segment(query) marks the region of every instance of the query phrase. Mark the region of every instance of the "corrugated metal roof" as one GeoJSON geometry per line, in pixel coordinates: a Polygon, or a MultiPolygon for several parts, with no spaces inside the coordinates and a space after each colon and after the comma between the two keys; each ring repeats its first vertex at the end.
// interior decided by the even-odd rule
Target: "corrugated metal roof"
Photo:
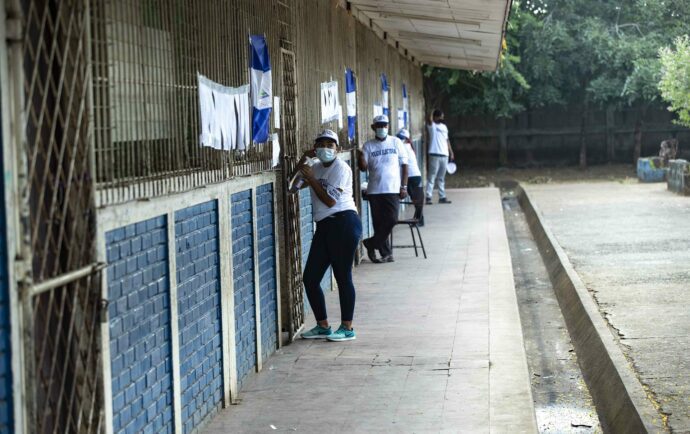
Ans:
{"type": "Polygon", "coordinates": [[[505,26],[510,8],[511,0],[350,0],[350,5],[353,15],[365,23],[379,28],[417,60],[425,64],[458,69],[481,70],[493,70],[497,68],[505,26]]]}

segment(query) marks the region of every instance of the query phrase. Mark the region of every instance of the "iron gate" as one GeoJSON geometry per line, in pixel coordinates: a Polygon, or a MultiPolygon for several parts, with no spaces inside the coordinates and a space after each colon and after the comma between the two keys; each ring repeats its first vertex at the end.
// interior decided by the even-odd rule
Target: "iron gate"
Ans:
{"type": "Polygon", "coordinates": [[[90,21],[88,0],[24,0],[16,12],[22,18],[22,53],[10,53],[11,61],[20,62],[24,67],[11,76],[12,86],[23,87],[23,101],[17,101],[12,112],[21,114],[22,141],[17,145],[20,203],[18,209],[21,233],[16,264],[21,303],[24,389],[22,404],[26,433],[83,433],[100,431],[102,423],[102,382],[100,340],[100,266],[95,263],[95,217],[89,105],[90,96],[89,43],[90,21]]]}
{"type": "MultiPolygon", "coordinates": [[[[286,285],[288,307],[283,310],[288,312],[287,318],[288,324],[286,328],[290,339],[294,338],[304,323],[304,305],[302,283],[300,219],[300,206],[298,194],[289,194],[284,187],[284,214],[285,245],[286,285]]],[[[292,51],[281,49],[283,92],[283,127],[282,131],[283,155],[283,173],[287,175],[293,171],[300,156],[300,148],[297,142],[297,114],[296,110],[297,88],[295,68],[295,56],[292,51]]]]}

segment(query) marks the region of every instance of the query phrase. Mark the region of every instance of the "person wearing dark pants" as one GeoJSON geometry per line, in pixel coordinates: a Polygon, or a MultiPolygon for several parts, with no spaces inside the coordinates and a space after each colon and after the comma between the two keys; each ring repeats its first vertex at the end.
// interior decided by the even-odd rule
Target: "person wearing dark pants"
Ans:
{"type": "Polygon", "coordinates": [[[338,143],[338,135],[330,130],[325,130],[316,138],[314,149],[305,153],[297,166],[307,186],[311,188],[313,217],[317,224],[303,276],[303,280],[308,300],[316,318],[317,324],[314,328],[301,334],[301,338],[310,339],[324,338],[332,341],[343,341],[357,339],[352,325],[355,303],[355,289],[352,278],[352,270],[356,250],[362,235],[362,228],[353,196],[353,176],[349,165],[337,157],[338,143]],[[324,275],[329,266],[332,267],[333,273],[338,285],[341,314],[341,325],[334,333],[329,325],[325,300],[321,284],[324,275]],[[306,162],[316,156],[319,161],[310,167],[306,162]]]}
{"type": "MultiPolygon", "coordinates": [[[[410,134],[407,129],[403,128],[398,132],[397,136],[403,143],[408,154],[408,172],[407,193],[414,203],[420,203],[421,197],[415,197],[419,192],[418,188],[422,185],[422,178],[415,151],[412,145],[410,134]]],[[[419,220],[418,226],[424,226],[424,219],[421,205],[415,205],[415,214],[419,220]]]]}
{"type": "Polygon", "coordinates": [[[374,231],[374,235],[363,242],[370,260],[374,263],[393,262],[392,249],[389,241],[389,237],[398,220],[399,199],[404,199],[407,195],[408,160],[407,153],[402,142],[397,137],[388,135],[388,129],[389,121],[387,115],[379,115],[374,118],[371,128],[375,131],[375,138],[366,142],[363,146],[358,158],[358,165],[361,171],[368,171],[369,177],[367,189],[367,198],[370,202],[374,231]],[[381,259],[376,258],[376,249],[381,255],[381,259]]]}
{"type": "Polygon", "coordinates": [[[373,222],[374,235],[365,241],[365,245],[376,246],[380,253],[383,261],[389,262],[393,262],[392,252],[392,248],[390,244],[390,235],[397,222],[399,213],[400,199],[399,194],[376,194],[368,196],[373,222]]]}
{"type": "MultiPolygon", "coordinates": [[[[304,283],[308,300],[317,321],[319,328],[329,329],[325,298],[321,286],[321,282],[328,267],[331,266],[338,286],[342,326],[348,327],[348,331],[352,331],[350,338],[355,339],[352,323],[356,298],[355,289],[352,278],[352,269],[356,250],[361,238],[362,230],[361,222],[356,211],[350,210],[340,212],[317,222],[317,229],[312,242],[303,276],[304,283]]],[[[316,333],[305,332],[302,337],[308,338],[316,333]]],[[[347,340],[345,335],[342,339],[334,339],[335,336],[330,336],[329,340],[347,340]]]]}

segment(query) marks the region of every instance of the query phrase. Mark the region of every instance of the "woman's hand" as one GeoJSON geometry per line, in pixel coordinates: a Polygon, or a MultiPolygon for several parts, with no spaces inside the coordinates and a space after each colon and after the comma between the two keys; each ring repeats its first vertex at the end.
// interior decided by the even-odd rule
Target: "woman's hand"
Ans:
{"type": "Polygon", "coordinates": [[[305,179],[309,181],[313,180],[314,177],[312,168],[310,166],[306,165],[302,165],[299,169],[305,179]]]}

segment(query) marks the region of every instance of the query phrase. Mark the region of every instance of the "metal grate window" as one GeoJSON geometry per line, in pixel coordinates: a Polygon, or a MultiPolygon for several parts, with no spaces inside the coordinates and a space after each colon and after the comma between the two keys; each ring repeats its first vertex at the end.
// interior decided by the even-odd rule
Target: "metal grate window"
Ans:
{"type": "Polygon", "coordinates": [[[266,31],[273,66],[278,62],[279,33],[284,30],[280,23],[269,23],[267,1],[246,2],[175,0],[91,0],[93,21],[92,61],[94,78],[95,143],[100,205],[188,190],[199,186],[270,169],[271,153],[270,143],[253,145],[247,151],[223,151],[199,146],[199,112],[197,72],[223,85],[240,86],[249,82],[248,35],[253,31],[266,31]]]}

